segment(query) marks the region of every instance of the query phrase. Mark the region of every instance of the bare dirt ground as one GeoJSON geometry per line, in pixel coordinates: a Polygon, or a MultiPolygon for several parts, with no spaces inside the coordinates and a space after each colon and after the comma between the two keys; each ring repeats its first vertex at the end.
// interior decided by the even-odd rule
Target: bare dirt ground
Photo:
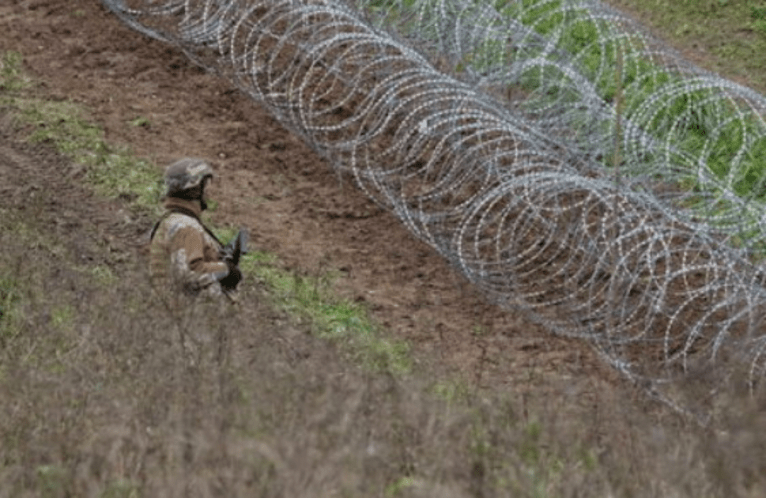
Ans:
{"type": "MultiPolygon", "coordinates": [[[[517,314],[489,305],[429,247],[412,237],[392,215],[382,212],[346,179],[339,178],[327,163],[260,108],[227,83],[195,67],[180,52],[130,30],[105,11],[97,0],[26,0],[0,6],[0,51],[16,50],[24,56],[24,67],[53,99],[70,99],[92,110],[92,119],[103,127],[108,141],[127,144],[139,155],[164,165],[184,155],[208,158],[219,173],[219,181],[213,184],[211,196],[221,202],[214,216],[216,222],[250,227],[253,247],[277,253],[284,265],[310,275],[332,270],[342,272],[339,291],[368,306],[373,317],[395,337],[411,343],[418,358],[485,387],[524,389],[531,374],[576,384],[587,381],[587,392],[617,383],[617,376],[597,358],[588,346],[579,341],[553,337],[544,328],[517,314]],[[138,117],[147,120],[141,127],[129,124],[138,117]]],[[[5,177],[17,180],[3,187],[14,195],[36,188],[33,174],[5,177]]],[[[123,232],[117,242],[137,254],[141,236],[151,225],[151,220],[142,220],[141,234],[123,232]]],[[[38,158],[53,173],[60,164],[38,158]]],[[[101,209],[93,209],[92,216],[99,216],[101,209]]],[[[58,195],[83,195],[60,191],[58,195]]]]}

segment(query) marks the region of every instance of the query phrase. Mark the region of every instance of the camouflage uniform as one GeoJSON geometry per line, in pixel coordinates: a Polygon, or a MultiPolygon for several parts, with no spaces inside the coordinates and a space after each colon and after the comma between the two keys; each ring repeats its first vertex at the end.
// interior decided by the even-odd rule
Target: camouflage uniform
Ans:
{"type": "Polygon", "coordinates": [[[200,216],[205,206],[203,195],[205,181],[212,176],[212,170],[203,160],[185,159],[175,163],[168,168],[165,175],[166,191],[164,199],[165,215],[154,228],[150,252],[150,271],[153,287],[161,292],[170,290],[172,294],[182,294],[192,297],[204,296],[219,297],[226,295],[233,299],[236,285],[242,275],[237,268],[232,288],[231,281],[232,270],[222,258],[222,243],[200,222],[200,216]],[[228,285],[222,288],[222,281],[228,285]]]}

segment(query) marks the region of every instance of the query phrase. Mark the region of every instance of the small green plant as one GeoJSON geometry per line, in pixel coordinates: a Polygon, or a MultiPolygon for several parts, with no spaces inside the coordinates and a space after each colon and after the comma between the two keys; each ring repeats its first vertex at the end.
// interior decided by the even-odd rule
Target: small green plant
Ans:
{"type": "Polygon", "coordinates": [[[92,275],[99,284],[106,286],[113,285],[118,280],[116,275],[114,273],[108,266],[102,265],[95,266],[89,267],[85,270],[92,275]]]}
{"type": "Polygon", "coordinates": [[[491,330],[487,327],[484,326],[480,324],[478,324],[473,326],[471,330],[471,334],[475,337],[482,338],[480,337],[485,337],[491,333],[491,330]]]}
{"type": "Polygon", "coordinates": [[[36,468],[36,476],[40,493],[43,498],[62,498],[69,495],[67,489],[70,478],[66,470],[60,466],[54,465],[42,465],[36,468]]]}
{"type": "Polygon", "coordinates": [[[542,430],[542,426],[537,421],[532,421],[525,428],[521,445],[519,449],[520,455],[524,462],[531,466],[537,466],[541,458],[541,445],[540,441],[542,430]]]}
{"type": "Polygon", "coordinates": [[[468,398],[471,391],[470,387],[465,382],[458,380],[442,380],[432,385],[429,391],[437,398],[449,403],[464,403],[468,398]]]}
{"type": "Polygon", "coordinates": [[[763,36],[766,36],[766,6],[751,6],[751,16],[753,28],[760,34],[763,36]]]}
{"type": "Polygon", "coordinates": [[[109,483],[100,496],[100,498],[136,498],[140,497],[138,484],[131,480],[127,479],[118,479],[109,483]]]}
{"type": "Polygon", "coordinates": [[[405,476],[398,479],[386,487],[384,493],[386,498],[395,498],[403,493],[407,489],[413,486],[415,482],[413,478],[409,476],[405,476]]]}
{"type": "Polygon", "coordinates": [[[598,465],[598,461],[596,457],[593,453],[593,450],[585,447],[579,448],[579,457],[585,470],[589,472],[595,471],[598,465]]]}
{"type": "Polygon", "coordinates": [[[134,127],[148,127],[150,126],[150,122],[148,118],[141,116],[139,116],[129,121],[129,124],[134,127]]]}
{"type": "Polygon", "coordinates": [[[51,313],[51,322],[54,327],[63,330],[67,330],[72,327],[74,319],[74,309],[68,305],[62,305],[54,308],[51,313]]]}
{"type": "Polygon", "coordinates": [[[0,58],[0,103],[4,102],[3,95],[4,92],[10,93],[22,90],[30,86],[31,84],[28,78],[23,74],[22,65],[23,60],[21,54],[12,50],[3,54],[0,58]]]}
{"type": "Polygon", "coordinates": [[[17,288],[17,284],[14,278],[0,274],[0,348],[4,347],[7,340],[11,340],[16,334],[14,330],[15,312],[15,308],[20,299],[20,295],[17,288]]]}

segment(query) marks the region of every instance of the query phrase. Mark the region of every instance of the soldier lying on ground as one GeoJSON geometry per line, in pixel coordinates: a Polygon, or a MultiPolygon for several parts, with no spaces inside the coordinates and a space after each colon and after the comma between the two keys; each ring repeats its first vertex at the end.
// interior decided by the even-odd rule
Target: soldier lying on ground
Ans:
{"type": "Polygon", "coordinates": [[[153,287],[159,291],[168,290],[179,291],[189,296],[209,296],[214,297],[227,296],[233,300],[237,286],[242,278],[237,259],[233,260],[217,237],[201,222],[200,215],[207,207],[205,196],[205,186],[213,177],[213,170],[204,160],[192,158],[184,158],[167,167],[164,178],[166,190],[163,199],[166,212],[153,229],[150,253],[150,270],[153,287]]]}

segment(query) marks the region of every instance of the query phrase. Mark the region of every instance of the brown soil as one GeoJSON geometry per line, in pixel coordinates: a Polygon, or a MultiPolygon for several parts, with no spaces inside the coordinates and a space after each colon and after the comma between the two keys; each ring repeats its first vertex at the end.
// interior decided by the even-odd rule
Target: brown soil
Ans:
{"type": "MultiPolygon", "coordinates": [[[[103,127],[108,141],[129,144],[137,155],[150,158],[162,167],[180,156],[198,156],[210,160],[219,174],[210,195],[221,202],[213,217],[216,223],[249,226],[253,247],[276,253],[285,266],[312,276],[330,270],[340,271],[339,292],[367,305],[374,319],[395,337],[412,343],[417,357],[452,374],[460,374],[480,385],[525,390],[532,375],[572,383],[587,391],[613,384],[617,376],[581,341],[556,337],[521,314],[490,305],[430,247],[412,237],[393,216],[380,210],[348,181],[335,175],[329,164],[228,83],[197,68],[178,51],[130,30],[102,8],[98,0],[26,0],[0,5],[0,52],[14,50],[24,55],[24,66],[52,99],[70,99],[92,110],[92,119],[103,127]],[[149,123],[135,127],[129,122],[143,116],[149,123]]],[[[35,189],[28,163],[4,149],[0,171],[4,179],[3,202],[35,189]]],[[[110,234],[123,249],[138,255],[141,235],[135,230],[121,230],[110,234]]],[[[43,156],[34,158],[51,174],[59,174],[60,162],[43,156]]],[[[77,216],[103,217],[103,209],[92,201],[77,216]]],[[[61,189],[56,196],[84,196],[83,190],[61,189]]],[[[74,232],[82,226],[62,212],[62,218],[74,232]]],[[[152,220],[141,220],[139,229],[142,234],[151,227],[152,220]]],[[[112,213],[121,208],[109,203],[112,213]]]]}

